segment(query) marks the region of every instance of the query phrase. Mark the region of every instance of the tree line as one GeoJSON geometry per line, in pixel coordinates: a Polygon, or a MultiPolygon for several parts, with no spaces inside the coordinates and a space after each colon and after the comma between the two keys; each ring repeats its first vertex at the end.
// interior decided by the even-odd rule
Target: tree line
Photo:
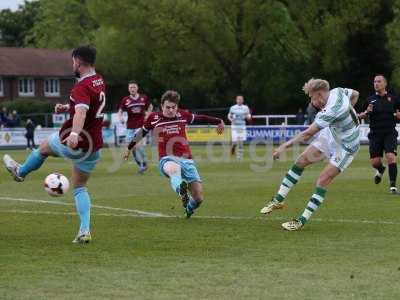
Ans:
{"type": "Polygon", "coordinates": [[[195,108],[226,107],[232,104],[237,93],[243,94],[251,107],[258,113],[294,113],[300,107],[305,107],[306,98],[301,89],[303,83],[311,77],[321,77],[329,80],[332,86],[341,86],[359,89],[363,99],[373,92],[372,85],[373,76],[378,73],[383,74],[388,78],[391,89],[400,89],[400,0],[165,0],[38,0],[24,3],[16,12],[6,10],[0,11],[0,28],[3,46],[52,48],[71,49],[80,44],[94,44],[98,51],[97,69],[104,75],[109,87],[110,108],[115,108],[119,99],[127,93],[126,83],[133,78],[138,81],[142,90],[154,98],[158,98],[165,89],[175,89],[181,92],[186,107],[195,108]]]}

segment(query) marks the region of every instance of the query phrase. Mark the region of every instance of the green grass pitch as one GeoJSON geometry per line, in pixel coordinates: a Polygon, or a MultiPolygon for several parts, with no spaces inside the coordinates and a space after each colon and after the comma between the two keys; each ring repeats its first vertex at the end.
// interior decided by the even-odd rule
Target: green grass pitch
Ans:
{"type": "MultiPolygon", "coordinates": [[[[265,149],[258,147],[258,162],[251,162],[249,156],[239,163],[233,161],[218,148],[216,154],[220,159],[206,160],[206,147],[197,146],[193,148],[195,156],[200,157],[198,168],[204,182],[205,202],[192,219],[185,219],[179,201],[153,163],[145,176],[136,175],[136,166],[130,163],[119,166],[113,157],[118,157],[120,149],[105,149],[101,160],[89,183],[92,200],[92,244],[75,246],[71,242],[79,227],[71,192],[62,198],[52,198],[43,191],[42,182],[47,174],[58,170],[69,177],[70,164],[62,159],[49,159],[42,168],[22,183],[13,182],[4,168],[0,170],[0,299],[338,299],[400,299],[400,196],[389,195],[387,173],[380,185],[373,184],[372,178],[374,173],[369,164],[367,147],[363,147],[351,166],[335,180],[328,191],[326,200],[307,225],[299,232],[286,232],[281,229],[281,223],[299,215],[304,209],[323,164],[318,164],[306,170],[301,180],[288,197],[288,208],[266,217],[259,214],[260,208],[276,191],[282,177],[293,162],[292,152],[269,168],[262,168],[265,149]],[[171,217],[159,217],[153,213],[171,217]]],[[[26,155],[26,151],[9,151],[20,162],[26,155]]]]}

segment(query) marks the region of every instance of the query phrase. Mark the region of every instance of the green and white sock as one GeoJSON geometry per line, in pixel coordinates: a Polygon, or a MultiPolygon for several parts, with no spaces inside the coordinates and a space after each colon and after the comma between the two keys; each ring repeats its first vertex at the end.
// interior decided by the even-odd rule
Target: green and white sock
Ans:
{"type": "Polygon", "coordinates": [[[294,164],[288,172],[283,179],[278,192],[274,197],[275,200],[279,202],[283,202],[287,196],[292,187],[299,181],[304,169],[294,164]]]}
{"type": "Polygon", "coordinates": [[[306,208],[303,213],[300,217],[299,219],[303,225],[309,220],[312,215],[318,208],[323,202],[327,191],[325,188],[321,187],[316,187],[315,192],[308,203],[306,208]]]}

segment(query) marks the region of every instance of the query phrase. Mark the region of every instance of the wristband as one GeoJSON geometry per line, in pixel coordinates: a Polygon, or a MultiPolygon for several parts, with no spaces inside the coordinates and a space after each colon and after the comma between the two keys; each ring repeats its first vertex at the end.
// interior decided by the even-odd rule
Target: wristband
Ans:
{"type": "Polygon", "coordinates": [[[75,132],[71,132],[70,135],[73,136],[79,136],[79,134],[75,132]]]}

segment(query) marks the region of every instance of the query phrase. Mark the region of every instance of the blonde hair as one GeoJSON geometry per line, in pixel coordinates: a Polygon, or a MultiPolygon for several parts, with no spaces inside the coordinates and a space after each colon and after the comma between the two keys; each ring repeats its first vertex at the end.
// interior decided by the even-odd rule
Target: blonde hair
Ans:
{"type": "Polygon", "coordinates": [[[318,91],[323,90],[329,91],[330,88],[329,83],[328,81],[321,79],[317,79],[311,78],[309,81],[304,84],[303,88],[302,88],[305,93],[305,94],[309,95],[311,93],[309,92],[314,92],[318,91]]]}

